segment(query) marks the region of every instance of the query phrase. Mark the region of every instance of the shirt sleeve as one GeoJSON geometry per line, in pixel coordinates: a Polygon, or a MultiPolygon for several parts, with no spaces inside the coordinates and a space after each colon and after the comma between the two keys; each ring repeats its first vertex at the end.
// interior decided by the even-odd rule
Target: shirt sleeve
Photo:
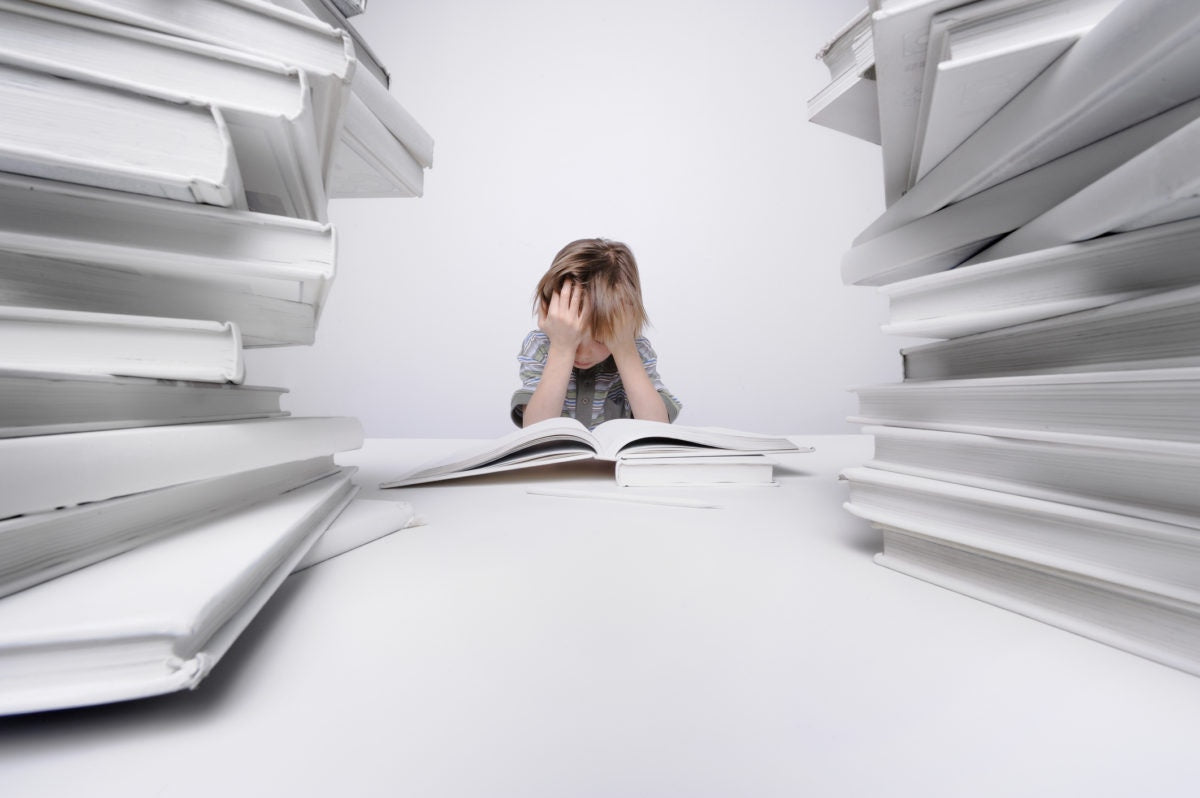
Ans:
{"type": "Polygon", "coordinates": [[[658,373],[657,368],[658,357],[648,339],[639,336],[635,343],[646,372],[656,390],[662,399],[666,408],[669,422],[674,422],[682,408],[682,403],[666,387],[658,373]]]}
{"type": "Polygon", "coordinates": [[[517,357],[521,386],[513,393],[510,404],[510,417],[516,426],[522,427],[524,410],[541,380],[548,356],[549,339],[542,331],[535,330],[526,335],[517,357]]]}

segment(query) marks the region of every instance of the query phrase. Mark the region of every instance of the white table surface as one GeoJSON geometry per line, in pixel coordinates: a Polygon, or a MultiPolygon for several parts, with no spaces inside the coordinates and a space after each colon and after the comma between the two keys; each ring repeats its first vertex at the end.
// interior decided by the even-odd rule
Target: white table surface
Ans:
{"type": "Polygon", "coordinates": [[[591,463],[389,491],[369,487],[457,441],[372,440],[340,461],[361,466],[362,497],[410,500],[427,521],[293,576],[198,690],[141,701],[0,720],[0,796],[21,796],[554,796],[1193,796],[1200,793],[1200,679],[878,567],[879,534],[840,508],[846,492],[836,473],[870,458],[871,440],[863,436],[799,436],[818,451],[782,458],[781,488],[646,489],[647,493],[717,497],[722,509],[702,510],[526,495],[529,484],[616,490],[609,465],[591,463]]]}

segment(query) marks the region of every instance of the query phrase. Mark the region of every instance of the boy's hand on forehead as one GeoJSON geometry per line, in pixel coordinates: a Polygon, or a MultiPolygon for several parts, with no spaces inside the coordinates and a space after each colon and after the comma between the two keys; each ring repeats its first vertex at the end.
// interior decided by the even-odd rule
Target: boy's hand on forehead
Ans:
{"type": "Polygon", "coordinates": [[[547,308],[539,313],[538,326],[549,338],[552,346],[575,350],[586,337],[588,304],[585,292],[571,281],[567,281],[551,297],[547,308]]]}
{"type": "Polygon", "coordinates": [[[636,350],[636,333],[637,325],[633,314],[629,312],[624,312],[615,318],[612,333],[603,343],[614,353],[625,351],[636,350]]]}

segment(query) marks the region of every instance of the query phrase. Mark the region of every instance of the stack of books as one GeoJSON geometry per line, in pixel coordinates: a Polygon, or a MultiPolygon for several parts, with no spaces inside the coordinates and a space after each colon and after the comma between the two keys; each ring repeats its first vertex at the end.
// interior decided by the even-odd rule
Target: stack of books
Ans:
{"type": "Polygon", "coordinates": [[[870,10],[887,209],[854,240],[841,265],[846,284],[877,286],[890,300],[889,333],[934,339],[902,350],[903,383],[858,388],[860,422],[876,441],[875,459],[843,473],[849,484],[848,510],[883,529],[881,564],[1189,672],[1200,674],[1200,346],[1200,270],[1193,265],[1200,226],[1200,171],[1194,154],[1200,138],[1200,6],[1156,0],[979,0],[878,0],[870,10]]]}
{"type": "MultiPolygon", "coordinates": [[[[335,268],[335,233],[326,220],[331,196],[419,196],[433,142],[387,91],[388,76],[345,22],[343,4],[273,4],[260,0],[57,0],[52,3],[0,0],[0,420],[0,715],[139,698],[198,685],[290,572],[336,553],[322,537],[354,499],[352,472],[335,464],[335,455],[362,445],[362,428],[355,418],[292,417],[280,406],[284,389],[245,385],[244,346],[311,344],[335,268]]],[[[407,522],[397,506],[359,505],[350,535],[407,522]]]]}

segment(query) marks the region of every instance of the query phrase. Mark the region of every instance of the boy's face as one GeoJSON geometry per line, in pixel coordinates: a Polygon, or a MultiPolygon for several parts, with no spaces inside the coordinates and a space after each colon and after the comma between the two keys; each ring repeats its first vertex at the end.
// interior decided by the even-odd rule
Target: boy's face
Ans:
{"type": "Polygon", "coordinates": [[[574,366],[582,370],[590,368],[598,364],[610,356],[611,352],[609,347],[588,335],[580,343],[575,354],[574,366]]]}

